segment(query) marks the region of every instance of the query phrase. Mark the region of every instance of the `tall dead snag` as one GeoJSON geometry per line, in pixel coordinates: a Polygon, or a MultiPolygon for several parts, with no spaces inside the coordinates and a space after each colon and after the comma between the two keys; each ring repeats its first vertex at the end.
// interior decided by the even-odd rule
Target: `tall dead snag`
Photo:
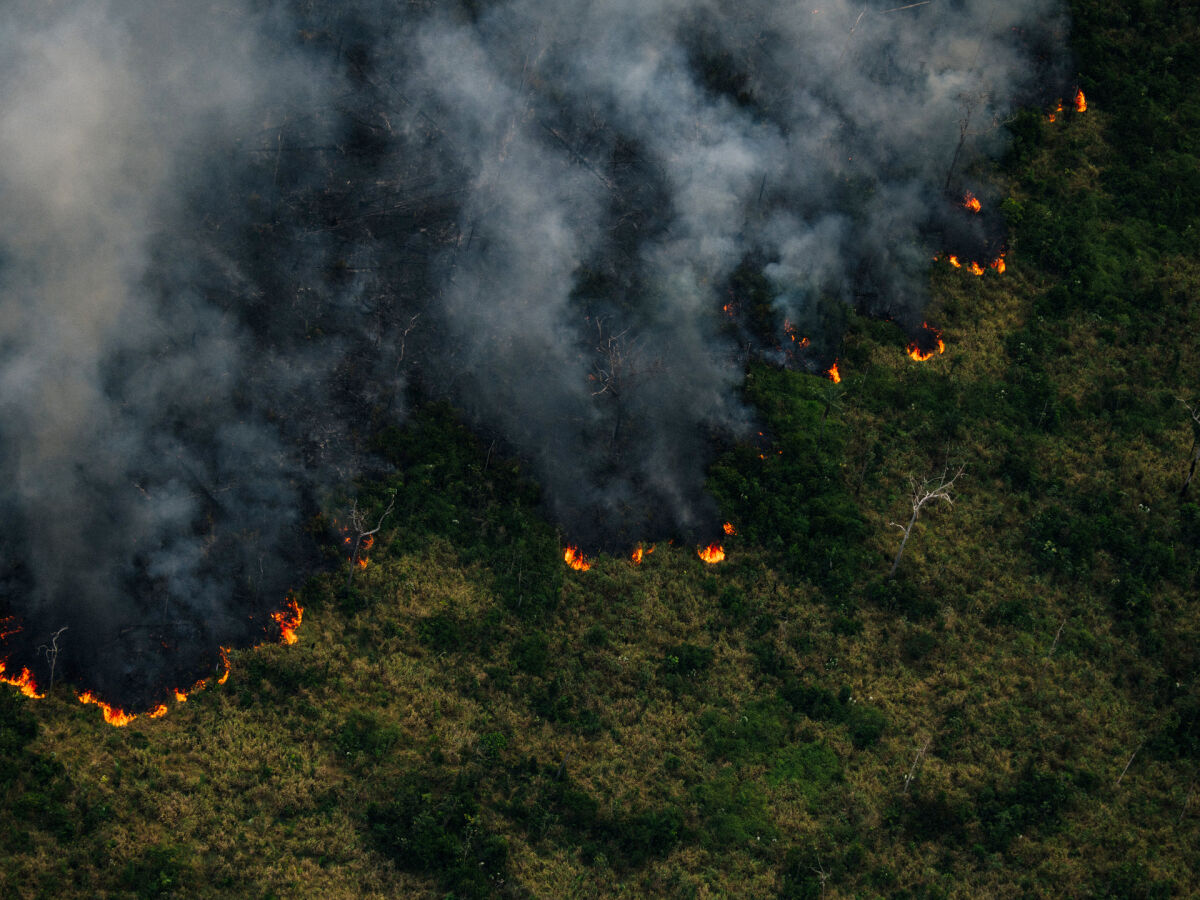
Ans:
{"type": "Polygon", "coordinates": [[[903,535],[902,540],[888,575],[889,579],[894,577],[907,543],[923,508],[932,501],[939,501],[953,506],[951,490],[955,482],[964,472],[965,465],[960,466],[951,476],[948,464],[939,476],[932,476],[918,483],[914,476],[910,478],[912,514],[906,526],[893,522],[889,524],[900,529],[903,535]]]}
{"type": "Polygon", "coordinates": [[[1196,470],[1198,461],[1200,461],[1200,409],[1196,405],[1190,404],[1181,398],[1177,398],[1189,412],[1191,418],[1193,434],[1192,446],[1189,455],[1189,465],[1187,474],[1179,492],[1180,498],[1185,498],[1196,470]]]}

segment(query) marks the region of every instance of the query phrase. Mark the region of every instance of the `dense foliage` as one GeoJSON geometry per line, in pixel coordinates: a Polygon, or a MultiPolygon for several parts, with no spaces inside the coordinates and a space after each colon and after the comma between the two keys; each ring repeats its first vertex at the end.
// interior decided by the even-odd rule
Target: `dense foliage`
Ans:
{"type": "MultiPolygon", "coordinates": [[[[745,389],[761,416],[762,441],[728,449],[711,469],[711,488],[738,529],[725,564],[705,567],[690,548],[659,545],[640,566],[604,556],[586,573],[564,568],[560,544],[519,464],[462,428],[450,409],[425,409],[409,428],[377,437],[391,474],[358,487],[356,504],[368,523],[384,522],[365,569],[351,573],[341,548],[329,546],[331,570],[306,586],[300,643],[233,654],[231,680],[194,695],[164,718],[113,730],[61,686],[39,703],[0,689],[0,885],[8,896],[610,897],[1037,896],[1184,897],[1199,883],[1200,619],[1195,598],[1200,567],[1200,485],[1182,490],[1197,433],[1185,403],[1200,403],[1200,269],[1195,252],[1200,188],[1200,13],[1180,3],[1077,0],[1074,41],[1090,111],[1049,121],[1040,109],[1019,114],[1003,172],[983,173],[1008,185],[1009,272],[976,277],[935,262],[929,320],[945,331],[947,353],[922,364],[906,358],[897,325],[851,316],[845,329],[841,382],[756,366],[745,389]],[[907,478],[966,463],[953,504],[922,513],[895,579],[885,577],[909,511],[907,478]]],[[[312,526],[334,532],[345,523],[347,500],[312,526]]]]}

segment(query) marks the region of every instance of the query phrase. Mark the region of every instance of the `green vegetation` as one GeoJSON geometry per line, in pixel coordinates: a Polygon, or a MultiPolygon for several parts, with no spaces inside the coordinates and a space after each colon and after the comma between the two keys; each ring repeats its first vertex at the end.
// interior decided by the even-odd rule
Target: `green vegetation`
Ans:
{"type": "Polygon", "coordinates": [[[730,448],[711,469],[711,488],[738,529],[725,564],[705,567],[690,548],[657,547],[640,566],[602,557],[589,572],[569,572],[520,466],[482,447],[447,409],[427,409],[408,429],[380,434],[377,447],[396,467],[389,479],[359,486],[357,504],[372,524],[396,498],[364,569],[349,581],[340,549],[329,548],[333,569],[305,587],[299,644],[234,652],[230,681],[197,694],[163,718],[112,729],[61,686],[38,703],[0,689],[0,889],[9,897],[776,897],[1187,896],[1200,881],[1200,611],[1200,504],[1180,493],[1195,433],[1182,400],[1200,402],[1200,206],[1200,31],[1196,10],[1162,2],[1074,2],[1080,78],[1092,109],[1049,124],[1038,110],[1019,114],[1003,172],[1011,234],[1008,273],[978,277],[935,264],[929,320],[945,331],[946,355],[915,364],[894,324],[849,317],[838,385],[810,376],[755,367],[745,391],[762,416],[765,445],[730,448]],[[908,510],[906,478],[939,472],[947,461],[968,466],[952,508],[929,509],[916,527],[895,579],[885,578],[908,510]]]}

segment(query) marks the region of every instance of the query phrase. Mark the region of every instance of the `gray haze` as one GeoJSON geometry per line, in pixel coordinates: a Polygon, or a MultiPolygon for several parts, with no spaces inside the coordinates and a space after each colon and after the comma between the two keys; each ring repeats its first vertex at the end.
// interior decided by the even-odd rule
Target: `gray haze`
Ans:
{"type": "Polygon", "coordinates": [[[359,438],[375,426],[402,421],[409,397],[444,397],[530,466],[567,541],[614,549],[648,538],[711,538],[720,521],[702,483],[715,439],[739,439],[753,426],[739,388],[752,355],[817,371],[831,362],[838,336],[821,325],[848,304],[916,327],[933,253],[993,258],[1003,238],[994,218],[961,209],[964,190],[995,200],[970,174],[1005,147],[1003,120],[1015,105],[1059,88],[1061,5],[1050,0],[932,0],[924,5],[614,0],[520,0],[511,3],[259,2],[252,0],[10,2],[0,19],[0,603],[25,621],[23,653],[67,623],[73,676],[113,695],[144,703],[214,658],[216,645],[260,640],[264,614],[304,577],[303,522],[362,466],[359,438]],[[783,353],[785,319],[815,339],[811,357],[783,353]]]}

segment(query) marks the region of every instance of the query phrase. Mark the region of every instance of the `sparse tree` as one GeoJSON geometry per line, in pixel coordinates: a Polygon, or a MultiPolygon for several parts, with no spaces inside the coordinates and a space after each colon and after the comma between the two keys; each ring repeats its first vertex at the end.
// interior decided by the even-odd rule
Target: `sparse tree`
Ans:
{"type": "Polygon", "coordinates": [[[901,529],[903,537],[889,573],[888,578],[894,578],[907,543],[917,522],[922,509],[931,502],[938,501],[953,505],[951,490],[957,479],[964,473],[965,465],[959,466],[951,476],[948,464],[939,476],[931,476],[918,483],[915,477],[910,477],[910,498],[912,513],[906,526],[893,522],[889,524],[901,529]]]}
{"type": "Polygon", "coordinates": [[[49,665],[50,670],[49,677],[49,684],[47,689],[47,693],[53,689],[55,677],[57,658],[60,652],[59,639],[63,632],[67,631],[69,626],[63,626],[52,635],[49,644],[43,644],[38,647],[38,653],[44,655],[49,665]]]}
{"type": "Polygon", "coordinates": [[[917,751],[912,765],[903,782],[903,792],[906,794],[910,786],[913,781],[931,743],[931,738],[927,738],[925,742],[917,751]]]}
{"type": "Polygon", "coordinates": [[[597,318],[596,323],[598,334],[598,342],[595,348],[596,358],[588,378],[594,384],[593,397],[606,395],[612,399],[615,405],[615,420],[610,442],[613,446],[618,442],[623,418],[623,400],[626,392],[632,389],[639,380],[660,368],[658,362],[647,368],[638,368],[637,340],[629,338],[629,328],[616,333],[606,333],[604,320],[597,318]]]}

